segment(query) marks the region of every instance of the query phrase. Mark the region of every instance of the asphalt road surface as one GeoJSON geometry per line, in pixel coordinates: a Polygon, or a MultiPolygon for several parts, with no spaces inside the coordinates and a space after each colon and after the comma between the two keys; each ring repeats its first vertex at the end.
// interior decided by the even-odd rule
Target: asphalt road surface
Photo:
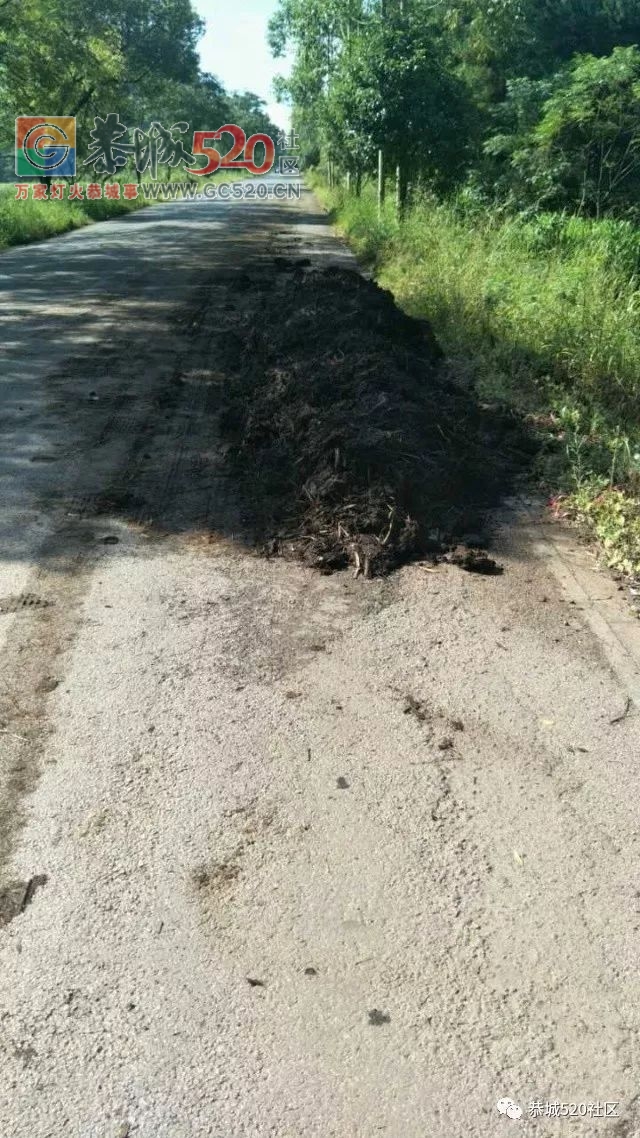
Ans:
{"type": "MultiPolygon", "coordinates": [[[[411,566],[386,581],[365,582],[254,556],[215,438],[222,375],[217,371],[211,294],[227,305],[229,275],[279,255],[351,262],[311,195],[299,202],[199,202],[161,206],[0,257],[2,353],[0,435],[0,1133],[3,1138],[375,1138],[490,1138],[500,1135],[640,1135],[638,1043],[640,1026],[639,738],[637,709],[580,604],[561,587],[516,516],[506,515],[499,540],[505,576],[479,579],[452,568],[411,566]],[[513,1118],[496,1104],[508,1097],[523,1113],[513,1118]]],[[[617,586],[601,578],[600,610],[623,619],[617,586]]]]}

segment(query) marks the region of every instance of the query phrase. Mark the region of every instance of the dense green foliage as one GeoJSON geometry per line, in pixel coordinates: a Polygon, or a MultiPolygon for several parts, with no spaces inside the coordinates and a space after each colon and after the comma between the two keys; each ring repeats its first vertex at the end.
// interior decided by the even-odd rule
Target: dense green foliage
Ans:
{"type": "Polygon", "coordinates": [[[535,81],[519,79],[508,82],[506,98],[492,116],[498,129],[485,141],[484,153],[492,159],[483,175],[492,172],[501,194],[515,206],[542,206],[596,216],[637,216],[640,186],[640,51],[635,46],[615,48],[608,57],[578,56],[552,78],[535,81]]]}
{"type": "Polygon", "coordinates": [[[102,0],[96,5],[83,0],[0,0],[0,150],[5,156],[5,177],[11,178],[14,123],[16,115],[43,114],[77,116],[79,156],[85,158],[95,117],[115,112],[128,127],[146,127],[154,120],[169,126],[177,122],[189,123],[190,130],[216,129],[226,122],[239,122],[249,133],[257,131],[276,132],[259,98],[251,93],[227,93],[215,77],[200,71],[196,48],[204,29],[189,0],[102,0]]]}
{"type": "Polygon", "coordinates": [[[280,84],[282,93],[290,97],[309,159],[326,160],[361,177],[375,174],[380,149],[389,166],[404,168],[413,185],[447,191],[466,183],[481,200],[513,208],[567,209],[591,216],[635,216],[638,209],[640,149],[640,0],[282,0],[270,28],[274,53],[294,47],[292,76],[280,84]]]}

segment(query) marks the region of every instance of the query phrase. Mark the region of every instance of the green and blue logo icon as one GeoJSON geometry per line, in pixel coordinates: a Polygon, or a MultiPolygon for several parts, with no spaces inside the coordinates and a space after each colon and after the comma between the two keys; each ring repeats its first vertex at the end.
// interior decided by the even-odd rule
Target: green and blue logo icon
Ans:
{"type": "Polygon", "coordinates": [[[20,116],[16,120],[15,170],[18,177],[67,176],[76,176],[76,118],[71,116],[20,116]]]}

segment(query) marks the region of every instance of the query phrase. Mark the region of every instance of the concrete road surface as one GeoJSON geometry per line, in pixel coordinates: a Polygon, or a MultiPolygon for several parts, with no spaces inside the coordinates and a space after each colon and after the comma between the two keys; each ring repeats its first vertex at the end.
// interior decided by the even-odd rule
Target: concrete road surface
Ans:
{"type": "Polygon", "coordinates": [[[585,594],[561,586],[526,525],[506,514],[500,539],[503,578],[475,578],[452,568],[414,566],[381,583],[315,575],[300,566],[255,557],[215,439],[221,377],[214,349],[215,304],[229,304],[228,276],[280,254],[350,261],[310,194],[300,202],[173,203],[0,257],[2,364],[0,372],[0,1051],[1,1138],[492,1138],[499,1135],[640,1135],[640,825],[640,754],[637,706],[628,697],[638,670],[615,671],[615,651],[592,631],[625,621],[622,593],[587,567],[585,594]]]}

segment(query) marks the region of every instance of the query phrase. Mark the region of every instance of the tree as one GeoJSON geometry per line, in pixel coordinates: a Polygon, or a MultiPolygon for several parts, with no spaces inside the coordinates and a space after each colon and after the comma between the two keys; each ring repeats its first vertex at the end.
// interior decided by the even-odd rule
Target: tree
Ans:
{"type": "Polygon", "coordinates": [[[640,0],[436,0],[433,12],[449,39],[453,57],[480,106],[487,108],[505,98],[508,81],[517,77],[540,78],[553,74],[576,54],[607,55],[617,46],[629,46],[640,42],[640,0]]]}
{"type": "Polygon", "coordinates": [[[289,47],[293,47],[295,54],[290,77],[277,81],[276,88],[279,99],[288,99],[294,105],[293,123],[302,140],[302,158],[307,161],[312,157],[319,158],[322,152],[330,160],[335,143],[334,130],[337,125],[326,103],[344,52],[349,52],[354,37],[367,19],[362,0],[280,0],[280,4],[269,25],[269,40],[274,56],[280,59],[289,47]]]}
{"type": "Polygon", "coordinates": [[[595,216],[637,214],[640,188],[640,52],[637,47],[619,47],[603,58],[587,55],[578,56],[551,81],[532,84],[520,79],[510,85],[506,108],[512,112],[512,130],[498,133],[486,144],[489,153],[507,160],[512,185],[521,199],[553,209],[569,209],[595,216]]]}
{"type": "Polygon", "coordinates": [[[471,106],[465,84],[449,67],[447,45],[431,17],[429,5],[418,2],[409,9],[399,0],[386,9],[366,7],[358,0],[283,0],[271,26],[272,47],[278,54],[291,44],[296,51],[292,74],[285,88],[295,107],[297,122],[315,122],[315,145],[344,170],[355,175],[357,185],[362,174],[374,171],[378,149],[383,148],[388,162],[399,167],[404,180],[410,175],[444,188],[457,180],[468,161],[472,119],[471,106]]]}
{"type": "Polygon", "coordinates": [[[6,140],[13,134],[13,118],[19,114],[49,113],[75,115],[86,129],[92,116],[116,109],[124,116],[146,99],[155,98],[168,82],[192,84],[198,81],[196,44],[203,27],[189,0],[101,0],[100,5],[89,5],[83,0],[5,0],[0,28],[0,93],[2,97],[1,131],[6,140]]]}
{"type": "Polygon", "coordinates": [[[326,109],[331,125],[330,134],[338,145],[348,169],[354,166],[372,170],[376,148],[383,147],[390,163],[404,167],[408,176],[422,178],[435,188],[444,189],[457,181],[467,165],[469,154],[468,140],[471,133],[469,100],[463,83],[446,67],[441,46],[436,38],[414,23],[398,24],[379,20],[371,24],[357,38],[349,53],[343,56],[328,97],[326,109]]]}

